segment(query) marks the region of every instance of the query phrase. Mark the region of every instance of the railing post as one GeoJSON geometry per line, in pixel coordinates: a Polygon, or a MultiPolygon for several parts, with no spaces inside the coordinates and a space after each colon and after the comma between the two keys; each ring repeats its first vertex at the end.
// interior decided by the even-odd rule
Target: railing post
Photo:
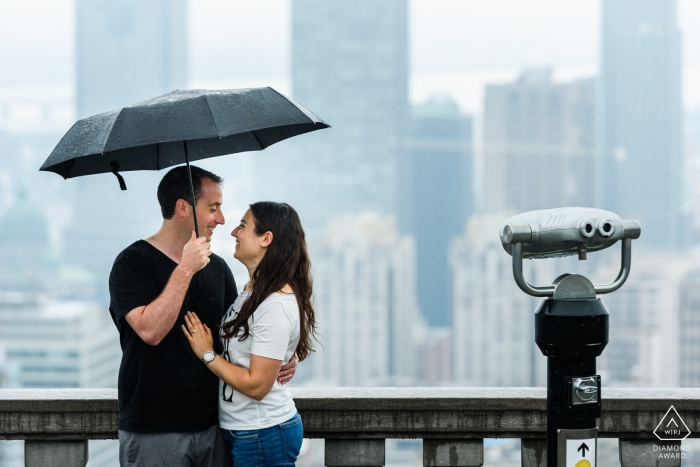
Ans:
{"type": "Polygon", "coordinates": [[[330,467],[383,467],[385,464],[385,439],[325,439],[325,466],[330,467]]]}
{"type": "Polygon", "coordinates": [[[25,467],[85,467],[88,460],[88,440],[81,441],[25,441],[25,467]]]}
{"type": "Polygon", "coordinates": [[[483,439],[423,439],[423,465],[427,466],[446,467],[450,466],[469,467],[478,467],[483,466],[484,460],[483,439]]]}
{"type": "Polygon", "coordinates": [[[684,451],[681,450],[681,441],[661,441],[654,439],[619,439],[619,450],[620,462],[622,467],[681,467],[681,459],[685,457],[684,451]]]}
{"type": "Polygon", "coordinates": [[[540,438],[523,438],[521,441],[521,467],[546,467],[546,439],[540,438]]]}

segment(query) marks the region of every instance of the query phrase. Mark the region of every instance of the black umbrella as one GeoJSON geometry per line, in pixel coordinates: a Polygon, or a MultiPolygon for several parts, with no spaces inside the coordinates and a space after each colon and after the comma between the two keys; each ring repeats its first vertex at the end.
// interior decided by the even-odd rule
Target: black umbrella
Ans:
{"type": "MultiPolygon", "coordinates": [[[[273,144],[293,136],[329,127],[325,122],[302,106],[271,88],[210,91],[206,90],[176,91],[117,110],[89,117],[76,122],[60,141],[39,170],[57,173],[66,179],[86,175],[111,172],[115,174],[123,191],[127,187],[119,172],[138,170],[158,170],[184,163],[192,161],[239,152],[261,150],[273,144]]],[[[190,173],[190,183],[193,212],[196,202],[190,173]]],[[[198,232],[197,219],[194,215],[195,231],[198,232]]]]}

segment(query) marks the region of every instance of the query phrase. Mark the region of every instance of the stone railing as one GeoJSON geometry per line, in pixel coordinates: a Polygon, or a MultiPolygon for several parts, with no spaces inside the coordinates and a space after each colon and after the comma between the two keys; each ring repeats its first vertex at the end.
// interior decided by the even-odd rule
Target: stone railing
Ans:
{"type": "MultiPolygon", "coordinates": [[[[520,438],[523,467],[545,467],[546,397],[544,388],[348,388],[326,389],[298,388],[292,390],[297,407],[303,419],[305,438],[325,438],[325,465],[330,466],[384,466],[386,438],[423,438],[424,466],[483,466],[483,438],[520,438]]],[[[113,439],[117,437],[118,415],[116,391],[107,389],[38,390],[33,389],[11,390],[0,390],[0,439],[25,440],[25,467],[85,466],[88,454],[87,439],[113,439]]],[[[598,424],[601,437],[619,438],[621,467],[680,466],[680,458],[659,458],[659,447],[664,445],[652,433],[671,405],[675,407],[693,435],[700,435],[700,389],[604,389],[602,415],[598,424]]],[[[677,449],[679,442],[670,442],[664,446],[677,449]]]]}

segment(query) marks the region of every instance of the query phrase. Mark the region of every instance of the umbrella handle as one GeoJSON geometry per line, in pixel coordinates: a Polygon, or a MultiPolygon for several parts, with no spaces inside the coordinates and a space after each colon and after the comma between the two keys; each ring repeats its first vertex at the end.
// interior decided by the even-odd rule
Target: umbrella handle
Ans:
{"type": "Polygon", "coordinates": [[[199,232],[197,219],[196,214],[196,201],[191,172],[190,164],[188,154],[187,141],[183,140],[184,147],[184,151],[190,187],[192,199],[193,216],[196,235],[199,238],[199,232]]]}
{"type": "Polygon", "coordinates": [[[125,182],[123,178],[118,172],[119,168],[119,164],[115,161],[111,161],[110,166],[111,169],[113,174],[117,177],[120,187],[121,190],[127,190],[125,182]]]}

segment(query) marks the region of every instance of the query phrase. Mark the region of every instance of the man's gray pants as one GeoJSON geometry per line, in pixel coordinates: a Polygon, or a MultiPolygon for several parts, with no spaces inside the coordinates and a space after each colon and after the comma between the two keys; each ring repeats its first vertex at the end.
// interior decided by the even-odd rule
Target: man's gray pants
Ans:
{"type": "Polygon", "coordinates": [[[227,451],[226,444],[217,425],[206,430],[197,432],[173,433],[150,433],[134,432],[119,430],[118,434],[119,442],[119,459],[121,467],[227,467],[231,465],[231,456],[227,451]]]}

